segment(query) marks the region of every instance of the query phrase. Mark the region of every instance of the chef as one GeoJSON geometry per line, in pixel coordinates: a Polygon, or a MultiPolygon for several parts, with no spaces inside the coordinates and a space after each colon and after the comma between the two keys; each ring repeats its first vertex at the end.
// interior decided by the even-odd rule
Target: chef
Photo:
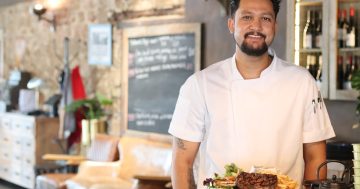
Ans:
{"type": "MultiPolygon", "coordinates": [[[[214,173],[223,174],[225,164],[234,163],[247,172],[253,165],[275,168],[297,181],[299,188],[304,179],[315,180],[317,167],[326,160],[326,145],[325,140],[335,136],[325,105],[315,81],[306,69],[287,62],[278,58],[273,50],[269,48],[275,36],[277,24],[276,19],[280,6],[280,0],[230,0],[230,17],[228,21],[228,28],[234,39],[236,50],[232,57],[214,64],[188,78],[181,88],[174,114],[168,132],[174,136],[173,151],[172,184],[174,189],[203,188],[202,181],[209,177],[213,177],[214,173]]],[[[326,178],[326,168],[320,171],[320,178],[326,178]]]]}

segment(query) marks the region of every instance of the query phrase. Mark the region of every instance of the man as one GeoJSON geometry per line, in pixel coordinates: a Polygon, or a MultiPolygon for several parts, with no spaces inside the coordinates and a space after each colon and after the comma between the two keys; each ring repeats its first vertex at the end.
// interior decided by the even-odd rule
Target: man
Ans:
{"type": "MultiPolygon", "coordinates": [[[[303,179],[316,179],[316,169],[326,158],[326,149],[325,140],[335,136],[322,98],[314,80],[307,70],[279,59],[272,50],[267,50],[272,42],[276,31],[276,17],[279,10],[280,0],[231,0],[231,16],[228,20],[229,31],[233,34],[236,44],[236,51],[233,57],[212,65],[200,72],[196,73],[188,79],[181,89],[169,131],[174,136],[172,180],[175,189],[183,189],[194,188],[197,182],[197,188],[205,188],[201,182],[209,177],[213,177],[214,173],[224,174],[224,164],[234,163],[247,172],[253,165],[277,168],[282,173],[288,175],[297,182],[300,188],[303,179]],[[194,158],[199,155],[198,169],[193,170],[194,158]],[[193,171],[198,173],[194,181],[193,171]]],[[[326,170],[322,170],[320,178],[325,178],[326,170]]]]}

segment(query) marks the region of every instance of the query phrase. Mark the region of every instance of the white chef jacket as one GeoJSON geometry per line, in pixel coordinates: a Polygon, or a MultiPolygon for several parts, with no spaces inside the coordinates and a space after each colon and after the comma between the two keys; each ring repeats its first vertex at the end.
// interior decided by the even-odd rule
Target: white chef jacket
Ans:
{"type": "Polygon", "coordinates": [[[196,180],[198,188],[207,188],[202,185],[204,178],[214,177],[214,173],[224,174],[224,164],[234,163],[245,171],[249,171],[252,166],[260,166],[276,168],[282,173],[288,175],[298,182],[298,187],[302,184],[304,168],[303,151],[303,144],[325,140],[335,136],[326,108],[315,81],[306,69],[284,61],[278,58],[273,51],[269,49],[269,53],[273,55],[273,59],[269,67],[263,70],[259,78],[244,80],[236,68],[235,56],[212,65],[205,69],[189,77],[181,89],[170,126],[169,133],[178,138],[194,142],[201,142],[198,154],[199,159],[196,180]]]}

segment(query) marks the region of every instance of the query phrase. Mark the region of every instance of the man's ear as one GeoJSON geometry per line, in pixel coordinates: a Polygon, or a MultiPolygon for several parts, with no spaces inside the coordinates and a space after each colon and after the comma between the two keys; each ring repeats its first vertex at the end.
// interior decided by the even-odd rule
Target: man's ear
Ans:
{"type": "Polygon", "coordinates": [[[234,32],[234,26],[235,22],[234,24],[234,19],[230,17],[229,19],[228,17],[228,28],[231,34],[235,33],[234,32]]]}

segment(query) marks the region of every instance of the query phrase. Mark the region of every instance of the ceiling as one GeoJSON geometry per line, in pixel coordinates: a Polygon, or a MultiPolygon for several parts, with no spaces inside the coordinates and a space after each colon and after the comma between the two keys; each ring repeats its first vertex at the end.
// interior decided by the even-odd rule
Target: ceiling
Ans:
{"type": "Polygon", "coordinates": [[[3,6],[7,6],[15,4],[20,2],[24,2],[28,0],[0,0],[0,7],[3,6]]]}

